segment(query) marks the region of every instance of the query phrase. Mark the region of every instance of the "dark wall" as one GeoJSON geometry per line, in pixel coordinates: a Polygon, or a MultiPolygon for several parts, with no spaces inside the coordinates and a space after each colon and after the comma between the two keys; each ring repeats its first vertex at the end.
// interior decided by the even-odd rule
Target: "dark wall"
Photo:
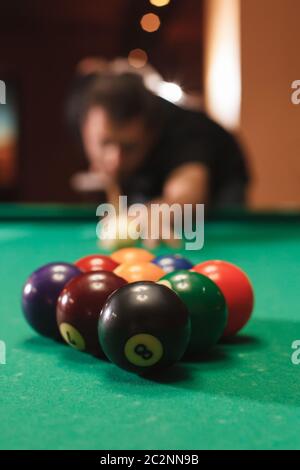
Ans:
{"type": "Polygon", "coordinates": [[[202,31],[201,22],[202,2],[198,0],[173,1],[167,9],[155,9],[145,0],[112,0],[108,2],[79,0],[13,0],[1,2],[0,57],[0,77],[12,77],[17,84],[20,98],[21,112],[20,116],[21,136],[19,158],[19,174],[18,187],[13,197],[23,201],[62,201],[69,202],[78,200],[79,196],[73,193],[69,186],[69,178],[75,172],[86,167],[80,147],[71,138],[66,129],[63,113],[65,99],[78,61],[86,56],[103,56],[110,59],[120,55],[126,56],[131,47],[147,47],[150,59],[163,75],[170,80],[178,76],[187,88],[201,91],[202,51],[202,31]],[[142,33],[138,25],[141,14],[151,11],[159,11],[163,21],[163,26],[159,32],[152,35],[142,33]]]}

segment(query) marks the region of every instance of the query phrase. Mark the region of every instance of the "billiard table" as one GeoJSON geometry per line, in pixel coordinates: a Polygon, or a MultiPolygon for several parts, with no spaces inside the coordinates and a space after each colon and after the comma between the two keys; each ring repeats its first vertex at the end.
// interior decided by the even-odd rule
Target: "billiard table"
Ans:
{"type": "MultiPolygon", "coordinates": [[[[72,261],[98,250],[95,233],[96,225],[95,208],[90,207],[1,205],[0,210],[0,334],[2,357],[0,361],[0,449],[275,449],[300,448],[300,366],[292,362],[292,343],[300,338],[300,216],[296,213],[279,213],[227,211],[211,214],[206,219],[204,248],[199,252],[180,252],[194,263],[209,259],[223,259],[236,263],[246,271],[252,280],[255,292],[255,309],[251,320],[244,330],[231,341],[224,342],[200,360],[180,363],[164,373],[148,379],[124,371],[106,361],[97,359],[37,335],[25,322],[20,305],[22,286],[27,276],[40,265],[55,260],[72,261]]],[[[173,251],[162,245],[155,253],[162,254],[173,251]]]]}

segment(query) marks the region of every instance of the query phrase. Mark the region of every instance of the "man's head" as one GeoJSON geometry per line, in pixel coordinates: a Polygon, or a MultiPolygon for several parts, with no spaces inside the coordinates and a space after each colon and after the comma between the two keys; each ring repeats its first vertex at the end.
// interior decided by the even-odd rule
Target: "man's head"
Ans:
{"type": "Polygon", "coordinates": [[[141,77],[133,74],[116,75],[112,74],[103,74],[93,79],[83,95],[79,115],[79,121],[83,145],[93,171],[121,175],[125,175],[133,171],[139,165],[150,146],[157,127],[157,98],[145,88],[141,77]]]}

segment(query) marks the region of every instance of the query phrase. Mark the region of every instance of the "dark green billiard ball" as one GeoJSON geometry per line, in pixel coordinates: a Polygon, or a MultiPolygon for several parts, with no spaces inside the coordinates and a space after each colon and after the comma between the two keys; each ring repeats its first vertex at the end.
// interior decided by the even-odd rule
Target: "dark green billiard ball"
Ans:
{"type": "Polygon", "coordinates": [[[190,338],[190,318],[186,307],[180,298],[169,288],[150,281],[140,281],[123,286],[111,295],[102,309],[99,320],[98,329],[100,344],[107,357],[115,364],[124,369],[143,374],[151,371],[165,368],[180,360],[185,352],[190,338]]]}
{"type": "Polygon", "coordinates": [[[227,309],[224,297],[221,291],[214,282],[207,277],[198,273],[184,270],[179,270],[165,275],[158,282],[174,290],[187,307],[191,317],[191,338],[189,346],[187,350],[187,355],[198,355],[208,350],[215,345],[222,335],[227,321],[227,309]]]}

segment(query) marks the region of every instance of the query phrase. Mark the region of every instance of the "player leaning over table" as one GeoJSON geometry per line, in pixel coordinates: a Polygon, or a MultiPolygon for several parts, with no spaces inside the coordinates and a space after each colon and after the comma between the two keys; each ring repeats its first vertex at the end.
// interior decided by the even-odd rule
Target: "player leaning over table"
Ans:
{"type": "Polygon", "coordinates": [[[244,204],[248,175],[246,163],[242,152],[234,137],[202,113],[181,108],[155,95],[146,88],[140,75],[129,73],[114,73],[106,68],[103,72],[87,75],[83,80],[84,86],[79,87],[70,102],[71,118],[77,122],[86,155],[89,162],[89,169],[105,187],[108,200],[117,205],[119,194],[128,195],[129,203],[155,201],[171,203],[205,203],[214,208],[229,207],[244,204]]]}

